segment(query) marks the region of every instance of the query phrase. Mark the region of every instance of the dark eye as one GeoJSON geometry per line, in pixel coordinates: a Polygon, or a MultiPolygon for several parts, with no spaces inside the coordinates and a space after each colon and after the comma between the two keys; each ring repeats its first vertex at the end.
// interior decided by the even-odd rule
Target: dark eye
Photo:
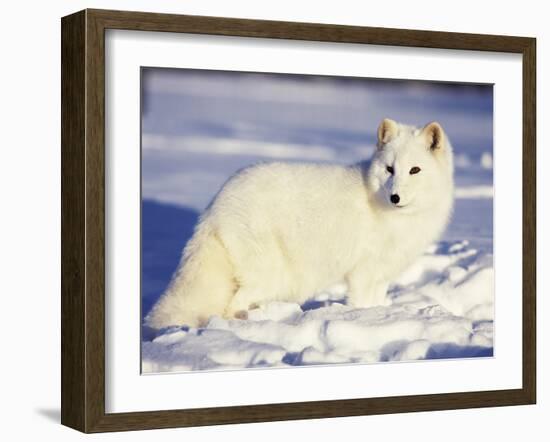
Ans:
{"type": "Polygon", "coordinates": [[[416,166],[412,168],[411,168],[409,173],[412,175],[419,173],[422,170],[418,167],[416,166]]]}
{"type": "Polygon", "coordinates": [[[393,167],[389,166],[387,166],[386,169],[389,173],[393,175],[394,171],[393,167]]]}

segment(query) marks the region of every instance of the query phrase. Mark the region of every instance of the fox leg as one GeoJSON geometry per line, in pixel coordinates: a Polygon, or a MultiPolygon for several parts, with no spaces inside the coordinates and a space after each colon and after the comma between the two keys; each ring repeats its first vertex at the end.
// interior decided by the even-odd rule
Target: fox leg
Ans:
{"type": "Polygon", "coordinates": [[[347,276],[347,280],[349,292],[348,299],[350,304],[356,307],[365,308],[376,306],[385,306],[391,304],[391,302],[387,296],[386,297],[389,284],[387,282],[381,281],[373,280],[367,269],[356,269],[347,276]]]}
{"type": "Polygon", "coordinates": [[[373,295],[373,299],[374,305],[385,306],[391,305],[391,299],[387,295],[388,289],[390,284],[386,282],[377,282],[374,286],[372,293],[373,295]]]}
{"type": "Polygon", "coordinates": [[[240,287],[234,295],[224,313],[225,318],[230,318],[247,319],[248,315],[248,310],[252,307],[257,303],[257,297],[258,291],[253,289],[249,288],[240,287]]]}

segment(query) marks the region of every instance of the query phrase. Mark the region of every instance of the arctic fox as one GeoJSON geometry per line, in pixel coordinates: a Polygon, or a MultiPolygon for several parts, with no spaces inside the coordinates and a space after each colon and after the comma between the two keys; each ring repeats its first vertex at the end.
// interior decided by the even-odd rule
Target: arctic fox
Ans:
{"type": "Polygon", "coordinates": [[[453,165],[452,148],[441,126],[435,121],[419,129],[385,118],[379,126],[377,148],[370,165],[335,165],[272,163],[259,164],[242,170],[228,180],[201,217],[193,236],[185,247],[178,267],[167,289],[145,319],[146,324],[154,328],[178,325],[201,326],[213,315],[245,318],[249,309],[273,300],[303,303],[315,293],[344,280],[348,286],[347,303],[360,308],[386,304],[387,286],[442,233],[449,219],[453,203],[453,165]]]}

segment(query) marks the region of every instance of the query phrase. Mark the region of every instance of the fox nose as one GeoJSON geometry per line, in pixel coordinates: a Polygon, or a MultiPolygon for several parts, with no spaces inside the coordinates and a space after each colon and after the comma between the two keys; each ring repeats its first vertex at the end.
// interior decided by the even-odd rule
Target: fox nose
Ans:
{"type": "Polygon", "coordinates": [[[398,204],[400,200],[400,198],[398,194],[392,194],[390,198],[391,202],[394,204],[398,204]]]}

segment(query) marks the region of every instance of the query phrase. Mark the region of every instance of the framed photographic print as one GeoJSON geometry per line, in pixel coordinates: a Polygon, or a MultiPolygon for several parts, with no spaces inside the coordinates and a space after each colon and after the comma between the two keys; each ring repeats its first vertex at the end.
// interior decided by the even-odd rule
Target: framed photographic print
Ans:
{"type": "Polygon", "coordinates": [[[85,432],[96,432],[529,404],[536,399],[535,303],[536,233],[535,39],[530,38],[97,10],[87,10],[62,18],[62,423],[85,432]]]}

